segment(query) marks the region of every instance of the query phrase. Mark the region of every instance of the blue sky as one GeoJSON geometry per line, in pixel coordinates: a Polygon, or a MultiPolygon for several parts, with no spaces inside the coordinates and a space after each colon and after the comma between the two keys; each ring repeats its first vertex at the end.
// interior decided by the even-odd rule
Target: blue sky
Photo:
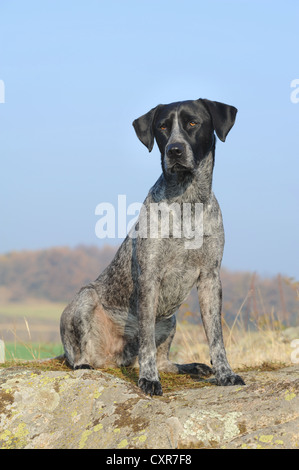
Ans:
{"type": "Polygon", "coordinates": [[[187,99],[207,98],[231,104],[238,108],[237,120],[225,143],[217,142],[213,187],[222,209],[227,240],[222,265],[230,269],[256,271],[262,275],[282,274],[299,278],[298,247],[299,218],[298,213],[298,187],[299,159],[298,142],[299,104],[291,101],[291,82],[299,77],[298,47],[299,33],[299,2],[295,0],[274,1],[219,0],[182,2],[177,0],[140,0],[84,1],[70,0],[16,1],[0,0],[0,79],[5,85],[5,102],[0,104],[0,148],[1,170],[0,197],[0,252],[86,244],[101,246],[106,242],[118,244],[119,240],[99,240],[94,233],[98,217],[94,210],[101,201],[116,204],[118,195],[126,194],[128,204],[143,201],[149,189],[160,175],[160,157],[156,145],[151,155],[136,137],[132,125],[134,119],[158,104],[187,99]]]}

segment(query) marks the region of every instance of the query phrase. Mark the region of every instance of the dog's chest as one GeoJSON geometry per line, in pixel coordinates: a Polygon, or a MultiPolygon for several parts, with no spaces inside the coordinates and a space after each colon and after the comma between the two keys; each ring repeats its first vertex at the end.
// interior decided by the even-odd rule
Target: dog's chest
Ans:
{"type": "Polygon", "coordinates": [[[195,284],[199,276],[200,271],[198,262],[195,257],[191,260],[187,258],[181,262],[177,262],[176,266],[170,265],[169,270],[166,263],[163,276],[159,285],[159,289],[157,311],[157,316],[159,317],[172,315],[188,296],[192,288],[195,284]]]}

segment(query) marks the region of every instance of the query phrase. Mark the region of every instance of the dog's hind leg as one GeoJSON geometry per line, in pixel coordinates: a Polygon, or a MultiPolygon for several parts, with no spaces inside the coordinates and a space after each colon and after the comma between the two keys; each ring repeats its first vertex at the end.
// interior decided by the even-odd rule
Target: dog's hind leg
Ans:
{"type": "Polygon", "coordinates": [[[156,325],[156,334],[157,356],[157,366],[159,371],[176,373],[181,374],[187,374],[199,376],[209,376],[213,373],[211,368],[204,364],[200,363],[180,364],[174,363],[169,360],[169,355],[170,347],[174,337],[176,330],[176,320],[175,315],[169,319],[160,321],[156,325]]]}
{"type": "MultiPolygon", "coordinates": [[[[61,337],[65,352],[66,359],[70,366],[75,369],[90,368],[97,368],[122,365],[124,355],[124,351],[127,341],[124,336],[124,327],[112,320],[102,304],[94,286],[91,284],[80,290],[72,302],[65,309],[61,317],[61,337]]],[[[127,347],[125,356],[126,364],[133,360],[128,354],[132,349],[127,347]]]]}
{"type": "Polygon", "coordinates": [[[95,291],[92,287],[87,286],[82,288],[71,303],[66,307],[62,314],[60,324],[60,329],[61,337],[65,352],[66,359],[70,366],[75,369],[82,368],[92,368],[90,353],[91,345],[91,331],[92,319],[95,309],[99,302],[98,297],[95,291]]]}

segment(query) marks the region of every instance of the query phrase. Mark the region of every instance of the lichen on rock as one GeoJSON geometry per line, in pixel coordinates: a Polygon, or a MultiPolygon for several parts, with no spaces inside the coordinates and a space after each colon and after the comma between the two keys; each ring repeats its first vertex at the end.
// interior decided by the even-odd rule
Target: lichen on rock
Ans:
{"type": "Polygon", "coordinates": [[[221,448],[299,448],[299,442],[299,371],[297,365],[276,370],[260,371],[249,370],[242,374],[247,386],[219,387],[212,380],[202,381],[198,387],[193,377],[194,386],[187,387],[188,380],[175,383],[175,377],[161,377],[170,384],[162,397],[148,397],[143,394],[132,379],[123,378],[101,371],[41,370],[32,366],[27,368],[18,367],[0,368],[0,449],[24,448],[73,449],[112,449],[221,448]]]}

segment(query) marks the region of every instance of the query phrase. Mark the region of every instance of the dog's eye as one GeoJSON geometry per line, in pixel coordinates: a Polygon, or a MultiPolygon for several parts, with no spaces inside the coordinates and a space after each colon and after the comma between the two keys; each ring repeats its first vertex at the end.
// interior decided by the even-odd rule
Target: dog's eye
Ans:
{"type": "Polygon", "coordinates": [[[195,127],[196,126],[196,122],[195,121],[191,121],[188,123],[190,127],[195,127]]]}

